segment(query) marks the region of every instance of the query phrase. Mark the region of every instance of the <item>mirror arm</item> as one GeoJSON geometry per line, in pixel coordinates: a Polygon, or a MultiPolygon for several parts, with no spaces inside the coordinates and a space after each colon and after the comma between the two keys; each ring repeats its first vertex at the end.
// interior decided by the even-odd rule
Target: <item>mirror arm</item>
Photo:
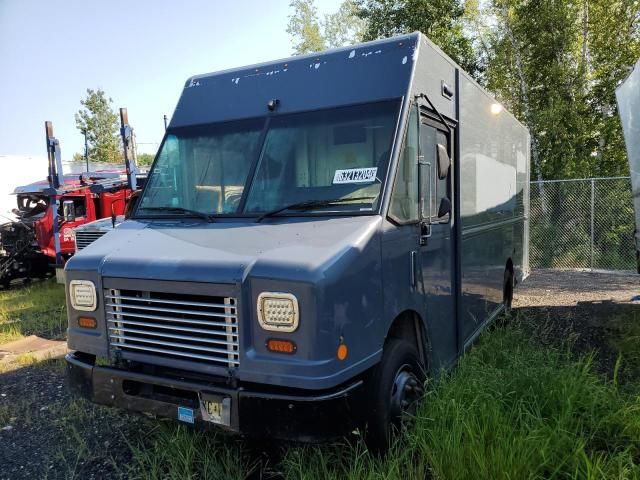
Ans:
{"type": "Polygon", "coordinates": [[[415,96],[416,104],[419,99],[425,99],[428,104],[432,110],[436,113],[443,124],[447,129],[450,136],[453,132],[447,121],[446,121],[444,117],[425,93],[420,93],[415,96]]]}

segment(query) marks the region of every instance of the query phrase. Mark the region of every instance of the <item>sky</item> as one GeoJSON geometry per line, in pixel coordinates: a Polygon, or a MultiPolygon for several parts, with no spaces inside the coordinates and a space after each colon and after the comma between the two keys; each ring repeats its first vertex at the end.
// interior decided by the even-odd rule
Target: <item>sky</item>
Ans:
{"type": "MultiPolygon", "coordinates": [[[[102,88],[113,100],[113,108],[126,107],[136,134],[139,152],[154,152],[164,133],[163,115],[171,116],[186,80],[189,76],[291,56],[293,42],[285,31],[291,11],[288,0],[189,0],[180,2],[164,0],[113,0],[96,2],[84,0],[0,0],[0,155],[46,156],[44,121],[52,120],[55,135],[60,142],[63,159],[70,159],[74,152],[83,152],[83,137],[75,126],[74,115],[81,107],[80,100],[85,97],[87,88],[102,88]]],[[[342,0],[315,0],[320,16],[337,10],[342,0]]]]}

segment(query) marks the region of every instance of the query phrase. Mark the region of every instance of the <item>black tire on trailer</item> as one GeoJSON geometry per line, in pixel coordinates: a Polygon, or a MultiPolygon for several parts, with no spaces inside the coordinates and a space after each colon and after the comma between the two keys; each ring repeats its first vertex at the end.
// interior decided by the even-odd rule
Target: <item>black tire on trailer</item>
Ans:
{"type": "Polygon", "coordinates": [[[388,449],[395,435],[401,428],[404,420],[414,415],[418,401],[422,397],[424,389],[424,382],[426,378],[424,367],[415,348],[409,343],[403,340],[392,338],[385,343],[382,360],[370,375],[368,387],[370,407],[365,434],[365,439],[369,450],[377,454],[384,454],[388,449]]]}
{"type": "Polygon", "coordinates": [[[511,269],[507,267],[504,272],[503,297],[503,302],[505,310],[507,314],[511,313],[512,307],[514,287],[514,277],[513,273],[511,269]]]}

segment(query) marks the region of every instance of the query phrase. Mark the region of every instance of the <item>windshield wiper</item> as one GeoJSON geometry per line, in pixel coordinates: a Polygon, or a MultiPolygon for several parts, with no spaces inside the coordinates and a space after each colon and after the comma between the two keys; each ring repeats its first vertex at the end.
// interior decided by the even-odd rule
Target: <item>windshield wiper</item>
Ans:
{"type": "Polygon", "coordinates": [[[259,223],[265,218],[276,215],[287,210],[306,210],[323,207],[347,203],[352,201],[363,200],[370,200],[375,198],[375,196],[367,196],[365,197],[356,197],[325,200],[309,200],[295,203],[288,205],[266,212],[257,218],[256,222],[259,223]]]}
{"type": "Polygon", "coordinates": [[[200,218],[205,220],[210,223],[214,222],[213,215],[202,212],[195,210],[188,209],[181,207],[174,207],[166,206],[164,207],[142,207],[143,210],[156,211],[163,211],[173,213],[180,213],[200,218]]]}

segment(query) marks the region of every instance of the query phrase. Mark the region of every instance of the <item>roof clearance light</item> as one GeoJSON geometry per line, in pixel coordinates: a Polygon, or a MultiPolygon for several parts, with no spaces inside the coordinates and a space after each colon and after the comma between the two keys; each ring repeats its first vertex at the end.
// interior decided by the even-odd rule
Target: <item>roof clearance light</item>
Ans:
{"type": "Polygon", "coordinates": [[[492,103],[494,104],[491,104],[490,110],[493,115],[497,115],[501,113],[503,111],[503,107],[501,104],[497,103],[492,103]]]}
{"type": "Polygon", "coordinates": [[[299,320],[299,312],[297,298],[293,295],[288,293],[268,292],[263,292],[258,296],[257,303],[257,315],[260,326],[265,330],[289,333],[294,331],[298,328],[299,320]]]}

